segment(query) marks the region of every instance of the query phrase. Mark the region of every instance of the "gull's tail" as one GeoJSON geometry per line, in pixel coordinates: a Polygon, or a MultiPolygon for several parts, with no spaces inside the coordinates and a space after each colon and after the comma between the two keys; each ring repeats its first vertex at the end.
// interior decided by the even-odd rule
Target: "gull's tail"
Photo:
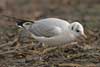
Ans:
{"type": "Polygon", "coordinates": [[[16,22],[16,25],[23,27],[23,24],[27,22],[35,23],[34,22],[34,21],[22,19],[17,18],[12,16],[2,15],[2,17],[7,17],[5,18],[11,19],[16,22]]]}

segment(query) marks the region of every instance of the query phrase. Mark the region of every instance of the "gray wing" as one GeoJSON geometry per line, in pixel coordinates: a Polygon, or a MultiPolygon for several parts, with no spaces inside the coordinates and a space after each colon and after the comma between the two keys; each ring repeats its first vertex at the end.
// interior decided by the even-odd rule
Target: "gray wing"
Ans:
{"type": "Polygon", "coordinates": [[[38,36],[50,37],[58,35],[62,33],[62,29],[60,27],[56,26],[49,25],[45,24],[33,24],[31,28],[28,30],[31,32],[35,35],[38,36]]]}
{"type": "Polygon", "coordinates": [[[63,31],[67,29],[69,25],[70,25],[67,21],[55,18],[46,18],[48,19],[43,19],[36,21],[34,22],[36,23],[33,23],[29,30],[35,35],[39,36],[50,37],[61,34],[63,31]]]}

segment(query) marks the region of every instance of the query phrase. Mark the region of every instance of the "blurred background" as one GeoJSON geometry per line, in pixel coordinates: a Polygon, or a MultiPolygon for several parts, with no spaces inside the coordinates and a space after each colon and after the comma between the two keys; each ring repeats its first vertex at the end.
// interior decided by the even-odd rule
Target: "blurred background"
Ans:
{"type": "MultiPolygon", "coordinates": [[[[70,22],[76,21],[80,21],[81,23],[86,24],[87,27],[91,27],[90,26],[94,28],[95,26],[96,28],[99,27],[99,23],[100,19],[99,15],[100,9],[100,1],[98,0],[73,0],[75,1],[71,0],[8,0],[10,1],[6,0],[0,0],[0,14],[8,15],[10,16],[14,16],[19,18],[33,20],[37,20],[42,18],[51,17],[55,17],[59,18],[64,19],[70,22]]],[[[6,23],[6,25],[12,24],[13,24],[15,23],[8,22],[3,22],[1,21],[0,24],[1,25],[5,25],[5,24],[6,23]]],[[[2,20],[1,18],[0,21],[1,20],[2,20]]]]}
{"type": "Polygon", "coordinates": [[[99,31],[100,25],[100,0],[0,0],[0,67],[62,67],[66,66],[73,67],[79,67],[100,67],[100,29],[99,31]],[[18,32],[16,25],[16,23],[9,18],[5,18],[5,17],[1,15],[5,15],[14,17],[22,19],[35,20],[43,19],[44,18],[53,17],[63,19],[68,21],[71,23],[75,21],[79,21],[85,28],[85,33],[86,33],[88,37],[87,40],[85,40],[79,41],[77,45],[79,45],[82,47],[76,46],[76,45],[63,48],[63,51],[62,49],[58,49],[49,53],[43,54],[41,55],[36,53],[40,53],[38,52],[33,52],[33,50],[36,51],[40,51],[41,54],[44,49],[43,47],[36,47],[38,46],[33,47],[31,46],[30,48],[30,43],[32,46],[33,41],[25,31],[18,32]],[[15,49],[17,48],[15,47],[19,45],[20,47],[16,52],[15,49]],[[43,59],[42,61],[38,58],[42,57],[43,59]],[[61,63],[66,63],[64,64],[59,64],[61,63]],[[28,47],[26,46],[29,45],[28,47]],[[74,64],[75,63],[77,64],[74,64]]]}

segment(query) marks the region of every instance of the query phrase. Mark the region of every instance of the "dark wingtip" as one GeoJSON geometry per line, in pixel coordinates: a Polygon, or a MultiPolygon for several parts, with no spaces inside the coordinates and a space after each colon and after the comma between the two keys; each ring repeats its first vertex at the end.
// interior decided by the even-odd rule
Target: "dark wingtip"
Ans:
{"type": "Polygon", "coordinates": [[[23,24],[26,22],[23,20],[19,19],[17,20],[16,21],[16,25],[23,27],[23,24]]]}
{"type": "Polygon", "coordinates": [[[16,25],[23,27],[23,24],[26,22],[30,22],[34,23],[34,21],[29,20],[19,19],[15,17],[4,15],[1,16],[8,18],[9,19],[10,19],[14,20],[16,23],[16,25]]]}
{"type": "Polygon", "coordinates": [[[23,27],[23,24],[27,22],[35,23],[33,21],[27,20],[18,19],[17,21],[16,19],[16,25],[23,27]]]}

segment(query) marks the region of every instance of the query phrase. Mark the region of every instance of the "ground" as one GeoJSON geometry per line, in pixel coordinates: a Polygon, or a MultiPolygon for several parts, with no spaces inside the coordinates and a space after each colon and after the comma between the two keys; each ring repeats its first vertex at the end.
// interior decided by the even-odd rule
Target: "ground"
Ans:
{"type": "Polygon", "coordinates": [[[98,0],[73,0],[32,0],[0,0],[0,67],[100,67],[100,43],[100,32],[99,28],[100,28],[99,24],[100,24],[99,20],[100,18],[99,14],[100,10],[100,1],[98,0]],[[59,48],[55,46],[56,47],[49,47],[37,46],[37,41],[31,37],[29,33],[22,29],[20,29],[16,26],[15,21],[9,18],[4,17],[3,15],[13,16],[18,18],[32,20],[36,20],[49,17],[54,17],[63,19],[68,21],[71,23],[75,21],[79,21],[85,28],[85,32],[88,37],[87,39],[79,40],[76,42],[69,44],[64,45],[59,48]]]}

